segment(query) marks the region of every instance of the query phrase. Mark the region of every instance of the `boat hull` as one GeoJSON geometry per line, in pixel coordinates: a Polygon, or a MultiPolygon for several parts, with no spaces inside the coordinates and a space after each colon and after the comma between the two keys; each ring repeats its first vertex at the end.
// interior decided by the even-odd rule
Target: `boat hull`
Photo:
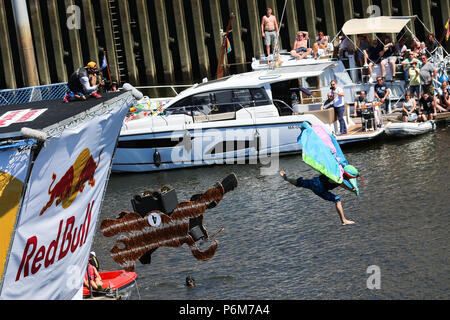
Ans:
{"type": "MultiPolygon", "coordinates": [[[[258,164],[268,165],[273,163],[278,157],[301,152],[301,147],[296,140],[301,133],[300,126],[303,121],[298,121],[274,124],[221,128],[197,129],[187,129],[183,131],[173,131],[124,136],[120,137],[112,169],[115,173],[130,173],[159,171],[204,166],[228,164],[258,164]]],[[[378,137],[382,134],[384,130],[380,129],[376,131],[336,137],[340,144],[345,144],[369,141],[378,137]]],[[[333,132],[329,128],[329,133],[333,132]]]]}

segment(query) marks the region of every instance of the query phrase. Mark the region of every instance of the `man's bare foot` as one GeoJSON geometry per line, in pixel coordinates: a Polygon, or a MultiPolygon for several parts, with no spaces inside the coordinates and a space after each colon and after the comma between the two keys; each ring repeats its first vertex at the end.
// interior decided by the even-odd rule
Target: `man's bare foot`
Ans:
{"type": "Polygon", "coordinates": [[[342,222],[342,226],[351,225],[355,224],[355,222],[350,220],[345,220],[342,222]]]}

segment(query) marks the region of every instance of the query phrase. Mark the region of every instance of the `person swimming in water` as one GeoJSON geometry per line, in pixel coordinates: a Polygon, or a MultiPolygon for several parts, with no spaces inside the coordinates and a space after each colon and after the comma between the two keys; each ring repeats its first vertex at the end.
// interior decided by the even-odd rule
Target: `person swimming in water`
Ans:
{"type": "Polygon", "coordinates": [[[344,189],[351,190],[351,185],[349,181],[350,179],[358,177],[359,175],[358,171],[352,166],[349,165],[344,168],[344,181],[342,184],[338,184],[332,181],[324,175],[320,175],[320,176],[310,180],[306,180],[301,177],[296,179],[288,178],[285,172],[281,170],[280,174],[283,178],[286,181],[297,187],[300,187],[312,190],[315,194],[325,200],[335,203],[336,210],[341,220],[343,226],[355,224],[355,222],[347,219],[345,217],[341,198],[329,191],[339,187],[343,187],[344,189]]]}
{"type": "Polygon", "coordinates": [[[197,286],[195,284],[195,279],[190,276],[189,276],[187,277],[186,278],[186,286],[189,287],[193,287],[197,286]]]}

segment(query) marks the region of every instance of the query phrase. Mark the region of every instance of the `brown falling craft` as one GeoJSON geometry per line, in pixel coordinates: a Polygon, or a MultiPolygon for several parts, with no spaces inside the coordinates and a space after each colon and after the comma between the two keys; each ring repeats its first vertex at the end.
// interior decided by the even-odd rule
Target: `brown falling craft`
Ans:
{"type": "Polygon", "coordinates": [[[190,224],[190,220],[202,217],[207,209],[215,207],[223,198],[224,194],[234,189],[237,185],[236,175],[232,174],[206,192],[195,197],[193,201],[179,203],[170,216],[158,211],[152,211],[143,217],[137,213],[133,212],[123,212],[119,215],[120,219],[106,219],[101,222],[100,229],[102,233],[105,237],[111,237],[121,235],[110,252],[112,258],[128,272],[134,271],[136,261],[149,251],[161,247],[181,247],[184,243],[189,246],[193,255],[196,259],[204,261],[212,258],[218,247],[218,242],[212,238],[207,238],[211,245],[205,250],[201,250],[195,241],[189,233],[190,224]]]}

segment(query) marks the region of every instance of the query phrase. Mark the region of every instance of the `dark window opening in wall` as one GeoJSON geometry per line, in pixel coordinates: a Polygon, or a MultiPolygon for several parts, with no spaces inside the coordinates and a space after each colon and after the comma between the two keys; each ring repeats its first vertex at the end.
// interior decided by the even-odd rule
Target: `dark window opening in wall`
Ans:
{"type": "MultiPolygon", "coordinates": [[[[5,9],[6,13],[7,25],[9,33],[11,52],[12,57],[14,66],[18,66],[14,68],[16,80],[16,84],[17,88],[25,86],[23,78],[20,57],[20,50],[18,44],[18,40],[16,31],[14,18],[12,6],[11,1],[4,1],[5,9]]],[[[0,41],[4,41],[3,37],[0,41]]]]}
{"type": "MultiPolygon", "coordinates": [[[[297,18],[298,22],[298,27],[300,29],[296,31],[308,31],[309,33],[309,30],[307,30],[306,15],[304,3],[304,1],[296,1],[297,18]]],[[[289,47],[291,50],[290,46],[292,46],[292,44],[289,44],[289,47]]]]}
{"type": "MultiPolygon", "coordinates": [[[[135,1],[129,1],[130,18],[131,30],[133,37],[134,42],[133,51],[135,55],[135,61],[137,70],[138,80],[138,84],[146,84],[146,69],[144,60],[143,45],[141,38],[141,35],[139,25],[139,21],[136,3],[135,1]]],[[[147,23],[146,21],[141,23],[147,23]]]]}
{"type": "Polygon", "coordinates": [[[363,6],[362,1],[358,0],[353,0],[353,6],[355,15],[355,18],[357,18],[361,19],[366,17],[368,8],[363,8],[363,6]]]}
{"type": "Polygon", "coordinates": [[[63,46],[63,57],[68,77],[76,70],[83,66],[75,66],[73,61],[72,54],[72,50],[70,42],[69,32],[76,32],[74,31],[70,31],[67,27],[67,7],[64,1],[56,1],[58,14],[58,18],[60,27],[63,46]]]}
{"type": "Polygon", "coordinates": [[[196,40],[195,36],[196,36],[194,29],[194,16],[192,8],[190,1],[184,1],[184,7],[185,13],[186,25],[189,31],[187,32],[188,36],[188,42],[190,46],[191,62],[192,64],[193,78],[195,82],[199,82],[202,77],[200,73],[200,62],[198,58],[199,57],[196,40]]]}
{"type": "MultiPolygon", "coordinates": [[[[105,36],[105,28],[103,25],[102,13],[99,1],[92,1],[91,4],[93,10],[95,25],[95,35],[97,40],[98,48],[100,52],[97,53],[97,57],[103,56],[103,52],[101,51],[107,51],[106,41],[105,36]]],[[[108,62],[108,63],[112,63],[109,61],[111,58],[109,58],[108,62]]],[[[108,51],[107,53],[107,59],[108,57],[108,51]]],[[[100,59],[99,62],[100,64],[100,59]]]]}
{"type": "Polygon", "coordinates": [[[158,81],[158,83],[165,83],[164,74],[164,69],[162,57],[162,53],[159,34],[158,30],[158,26],[157,19],[155,14],[156,10],[155,8],[154,1],[147,1],[148,6],[147,7],[149,18],[150,27],[152,38],[152,43],[154,51],[153,53],[158,81]]]}
{"type": "Polygon", "coordinates": [[[345,22],[345,18],[343,4],[342,0],[334,0],[335,17],[336,17],[337,30],[341,30],[346,21],[345,22]]]}
{"type": "MultiPolygon", "coordinates": [[[[206,44],[209,55],[210,67],[211,79],[215,79],[216,75],[216,71],[218,66],[218,57],[216,53],[215,39],[218,35],[214,34],[213,24],[210,4],[210,0],[202,1],[202,5],[204,20],[205,32],[210,36],[205,40],[206,44]]],[[[223,27],[221,23],[220,26],[225,32],[226,26],[223,27]]]]}
{"type": "Polygon", "coordinates": [[[169,48],[172,53],[174,69],[175,70],[174,77],[176,83],[181,83],[183,79],[182,78],[182,72],[177,72],[177,70],[182,70],[181,61],[181,54],[179,48],[179,41],[177,38],[177,24],[185,20],[185,17],[178,17],[180,16],[175,17],[173,6],[173,1],[166,1],[166,6],[165,4],[167,15],[168,29],[170,38],[174,39],[174,41],[169,43],[169,48]]]}
{"type": "MultiPolygon", "coordinates": [[[[415,28],[415,34],[418,39],[422,42],[425,40],[425,30],[422,24],[418,19],[415,19],[415,24],[414,22],[415,28]]],[[[412,11],[413,9],[413,15],[415,15],[419,16],[422,21],[421,2],[422,1],[411,1],[412,11]]]]}
{"type": "Polygon", "coordinates": [[[431,15],[433,20],[435,33],[435,37],[440,43],[445,45],[445,40],[446,32],[445,25],[447,21],[442,21],[442,15],[440,6],[431,6],[431,15]]]}
{"type": "MultiPolygon", "coordinates": [[[[220,5],[222,20],[222,25],[224,26],[223,30],[226,31],[226,28],[232,12],[229,8],[228,3],[228,1],[219,1],[220,5]]],[[[226,54],[227,60],[227,64],[233,64],[236,62],[235,55],[235,50],[233,49],[227,56],[226,54]]],[[[229,66],[229,68],[225,64],[224,69],[225,74],[233,74],[237,73],[237,69],[235,65],[229,66]]],[[[234,48],[234,37],[237,35],[233,32],[231,32],[229,36],[229,38],[232,48],[234,48]]],[[[233,20],[233,21],[238,18],[237,15],[233,20]]],[[[233,29],[233,23],[231,29],[233,29]]],[[[236,15],[236,12],[233,13],[236,15]]]]}
{"type": "MultiPolygon", "coordinates": [[[[245,61],[252,61],[252,59],[255,55],[253,52],[251,32],[251,28],[254,27],[250,25],[250,18],[249,20],[247,1],[238,1],[240,14],[241,16],[241,21],[242,29],[247,31],[241,33],[241,39],[244,44],[244,48],[246,57],[245,56],[245,61]]],[[[251,71],[251,66],[247,64],[244,66],[246,71],[251,71]]]]}
{"type": "Polygon", "coordinates": [[[316,16],[320,18],[320,21],[316,21],[317,33],[318,35],[319,31],[323,31],[325,35],[329,36],[329,40],[331,41],[334,37],[336,35],[329,34],[329,33],[326,27],[326,19],[327,19],[323,4],[323,1],[315,1],[316,16]]]}
{"type": "MultiPolygon", "coordinates": [[[[82,61],[86,62],[89,58],[89,46],[91,45],[88,41],[87,34],[86,21],[84,13],[82,1],[80,0],[76,0],[74,4],[78,6],[81,10],[81,17],[80,15],[81,23],[81,28],[79,31],[80,42],[80,46],[82,53],[82,61]]],[[[96,62],[101,64],[101,60],[100,62],[96,62]]]]}
{"type": "Polygon", "coordinates": [[[44,40],[46,48],[46,52],[49,66],[49,71],[52,84],[53,83],[57,82],[58,76],[56,68],[52,67],[55,63],[55,57],[53,49],[52,40],[52,27],[49,22],[49,17],[48,12],[47,1],[43,0],[39,0],[39,3],[41,14],[42,23],[44,40]]]}

